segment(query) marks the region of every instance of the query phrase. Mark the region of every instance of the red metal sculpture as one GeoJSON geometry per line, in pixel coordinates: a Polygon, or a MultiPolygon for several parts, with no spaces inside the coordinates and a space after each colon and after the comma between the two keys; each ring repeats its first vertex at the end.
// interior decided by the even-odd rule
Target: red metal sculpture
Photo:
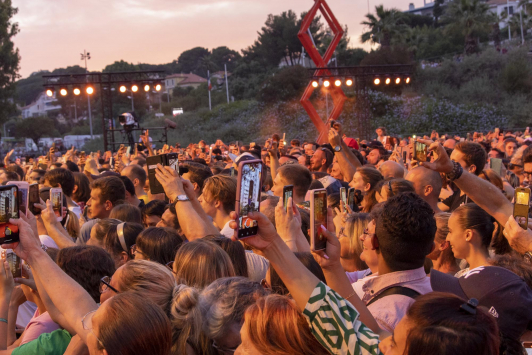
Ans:
{"type": "MultiPolygon", "coordinates": [[[[318,69],[327,67],[327,63],[331,60],[332,56],[344,33],[344,31],[327,4],[325,0],[315,0],[315,4],[308,13],[303,20],[298,36],[309,56],[313,61],[318,69]],[[311,24],[316,15],[319,9],[328,24],[334,36],[328,48],[323,57],[320,54],[314,44],[309,32],[311,24]]],[[[327,142],[327,136],[328,130],[327,126],[320,117],[318,113],[310,101],[310,98],[314,90],[310,82],[300,101],[318,130],[319,134],[317,142],[321,144],[327,142]]],[[[343,110],[344,103],[346,98],[342,89],[331,84],[327,89],[332,98],[334,107],[329,116],[328,121],[337,119],[343,110]]],[[[315,75],[328,75],[331,73],[326,69],[316,70],[315,75]]]]}

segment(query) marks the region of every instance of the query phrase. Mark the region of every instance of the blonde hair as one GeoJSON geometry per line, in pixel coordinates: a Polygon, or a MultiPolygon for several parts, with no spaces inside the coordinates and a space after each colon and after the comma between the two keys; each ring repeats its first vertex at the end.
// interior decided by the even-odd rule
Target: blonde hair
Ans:
{"type": "Polygon", "coordinates": [[[235,178],[233,177],[222,175],[216,175],[206,179],[203,188],[202,198],[207,202],[210,203],[217,200],[222,203],[224,211],[228,214],[233,211],[234,211],[237,191],[237,183],[235,178]]]}
{"type": "Polygon", "coordinates": [[[174,265],[175,277],[178,282],[201,289],[203,289],[215,280],[219,278],[236,276],[233,265],[227,253],[215,243],[199,239],[182,245],[176,254],[174,265]]]}
{"type": "Polygon", "coordinates": [[[368,268],[368,267],[364,261],[360,260],[360,256],[363,250],[362,242],[360,238],[368,224],[372,219],[369,213],[354,213],[349,215],[346,220],[345,229],[344,235],[349,239],[349,257],[355,261],[356,266],[357,270],[364,270],[368,268]]]}
{"type": "Polygon", "coordinates": [[[275,295],[270,295],[265,297],[260,298],[246,310],[243,327],[247,330],[248,337],[256,349],[263,355],[293,355],[297,354],[306,355],[310,354],[321,355],[329,354],[311,333],[307,322],[304,316],[297,308],[294,302],[285,296],[275,295]]]}
{"type": "Polygon", "coordinates": [[[79,238],[80,234],[80,227],[79,220],[75,213],[69,210],[67,210],[67,215],[69,219],[65,226],[65,228],[70,236],[75,241],[79,238]]]}

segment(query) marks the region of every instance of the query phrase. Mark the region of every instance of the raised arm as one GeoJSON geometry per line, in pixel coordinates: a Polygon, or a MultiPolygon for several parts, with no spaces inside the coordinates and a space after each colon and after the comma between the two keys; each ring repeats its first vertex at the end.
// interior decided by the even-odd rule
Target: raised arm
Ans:
{"type": "Polygon", "coordinates": [[[329,142],[335,150],[335,154],[343,176],[344,176],[344,181],[350,182],[352,179],[356,171],[356,168],[361,166],[361,164],[341,138],[340,134],[334,128],[330,128],[328,136],[329,142]],[[336,147],[341,147],[340,151],[336,151],[336,147]],[[353,159],[354,157],[354,161],[358,163],[354,165],[352,163],[353,159]]]}
{"type": "Polygon", "coordinates": [[[52,238],[57,245],[59,249],[74,246],[76,245],[68,234],[68,233],[57,220],[55,213],[54,213],[51,200],[47,200],[45,204],[42,204],[43,201],[41,199],[41,204],[36,204],[36,207],[41,208],[41,217],[49,236],[52,238]]]}
{"type": "Polygon", "coordinates": [[[274,180],[277,174],[277,170],[278,170],[280,165],[279,163],[279,159],[278,152],[279,152],[278,148],[277,143],[274,143],[272,147],[268,151],[270,158],[270,171],[272,179],[273,180],[274,180]]]}

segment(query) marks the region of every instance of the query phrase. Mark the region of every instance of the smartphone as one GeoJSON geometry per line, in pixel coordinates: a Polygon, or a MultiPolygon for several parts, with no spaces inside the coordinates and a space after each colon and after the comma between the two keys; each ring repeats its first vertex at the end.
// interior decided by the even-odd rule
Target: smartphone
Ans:
{"type": "Polygon", "coordinates": [[[351,210],[355,211],[355,189],[353,188],[349,188],[348,193],[347,201],[347,205],[351,208],[351,210]]]}
{"type": "Polygon", "coordinates": [[[167,158],[167,166],[169,166],[173,169],[179,174],[179,165],[178,154],[176,153],[168,153],[166,154],[167,158]]]}
{"type": "Polygon", "coordinates": [[[14,185],[18,187],[18,195],[17,193],[18,204],[19,210],[26,215],[27,215],[29,190],[29,183],[24,181],[11,181],[6,184],[7,185],[14,185]]]}
{"type": "Polygon", "coordinates": [[[113,168],[114,168],[114,165],[113,162],[114,164],[113,157],[111,157],[109,163],[110,167],[113,168]]]}
{"type": "Polygon", "coordinates": [[[283,187],[283,202],[285,210],[288,211],[288,200],[289,198],[293,198],[293,185],[287,185],[283,187]]]}
{"type": "Polygon", "coordinates": [[[62,221],[63,217],[62,218],[63,206],[63,193],[61,188],[51,188],[50,191],[50,197],[52,204],[53,210],[56,216],[57,220],[58,221],[62,221]]]}
{"type": "Polygon", "coordinates": [[[33,205],[40,202],[39,185],[39,184],[36,183],[34,184],[29,185],[28,200],[28,208],[30,212],[34,215],[38,215],[41,214],[41,209],[33,205]]]}
{"type": "Polygon", "coordinates": [[[334,124],[337,122],[335,120],[331,120],[330,124],[330,128],[334,128],[334,124]]]}
{"type": "Polygon", "coordinates": [[[256,221],[249,218],[248,216],[249,212],[259,211],[260,203],[260,197],[262,177],[262,162],[260,159],[247,161],[239,163],[237,182],[237,191],[235,211],[238,217],[238,230],[235,232],[238,239],[254,236],[258,233],[258,225],[256,221]]]}
{"type": "Polygon", "coordinates": [[[125,153],[128,158],[130,157],[131,147],[132,146],[128,146],[126,150],[126,153],[125,153]]]}
{"type": "Polygon", "coordinates": [[[427,145],[419,142],[414,142],[414,160],[415,160],[419,162],[426,162],[427,160],[427,145]]]}
{"type": "Polygon", "coordinates": [[[0,244],[5,244],[19,241],[19,231],[16,225],[9,223],[9,219],[19,219],[18,192],[18,187],[15,185],[0,186],[0,244]]]}
{"type": "Polygon", "coordinates": [[[164,193],[164,189],[160,182],[156,179],[155,174],[157,168],[157,164],[161,164],[161,165],[165,166],[166,160],[166,155],[157,155],[151,156],[146,158],[146,163],[148,167],[148,175],[150,190],[151,194],[157,194],[164,193]]]}
{"type": "Polygon", "coordinates": [[[310,227],[311,231],[310,235],[311,249],[315,251],[327,249],[326,248],[327,239],[323,236],[321,227],[322,225],[327,229],[327,194],[325,189],[317,189],[315,190],[311,190],[310,199],[310,227]]]}
{"type": "Polygon", "coordinates": [[[406,164],[407,158],[407,151],[405,150],[403,150],[402,154],[403,158],[403,162],[406,164]]]}
{"type": "Polygon", "coordinates": [[[2,258],[6,260],[7,261],[10,268],[12,274],[14,278],[21,278],[22,276],[22,259],[18,256],[15,253],[12,249],[6,249],[2,250],[2,258]]]}
{"type": "Polygon", "coordinates": [[[521,227],[526,230],[528,227],[529,205],[530,201],[530,188],[516,188],[514,198],[514,211],[513,215],[516,220],[521,227]]]}
{"type": "Polygon", "coordinates": [[[341,187],[340,190],[340,201],[344,203],[344,206],[347,206],[347,192],[345,187],[341,187]]]}
{"type": "Polygon", "coordinates": [[[498,158],[490,158],[490,169],[494,170],[500,177],[502,173],[502,159],[498,158]]]}

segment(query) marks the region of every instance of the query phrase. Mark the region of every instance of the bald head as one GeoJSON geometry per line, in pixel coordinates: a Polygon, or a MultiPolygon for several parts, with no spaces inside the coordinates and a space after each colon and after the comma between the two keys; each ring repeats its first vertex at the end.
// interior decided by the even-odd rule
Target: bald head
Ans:
{"type": "Polygon", "coordinates": [[[414,187],[416,193],[425,200],[430,203],[429,200],[433,202],[438,200],[442,187],[442,181],[439,173],[435,171],[428,169],[424,167],[416,167],[407,174],[406,179],[407,180],[413,183],[414,187]]]}
{"type": "Polygon", "coordinates": [[[401,165],[396,162],[388,160],[388,161],[383,162],[379,167],[379,171],[380,171],[385,180],[395,178],[404,178],[404,169],[401,165]]]}
{"type": "Polygon", "coordinates": [[[446,139],[443,145],[444,148],[454,149],[457,143],[455,139],[446,139]]]}

